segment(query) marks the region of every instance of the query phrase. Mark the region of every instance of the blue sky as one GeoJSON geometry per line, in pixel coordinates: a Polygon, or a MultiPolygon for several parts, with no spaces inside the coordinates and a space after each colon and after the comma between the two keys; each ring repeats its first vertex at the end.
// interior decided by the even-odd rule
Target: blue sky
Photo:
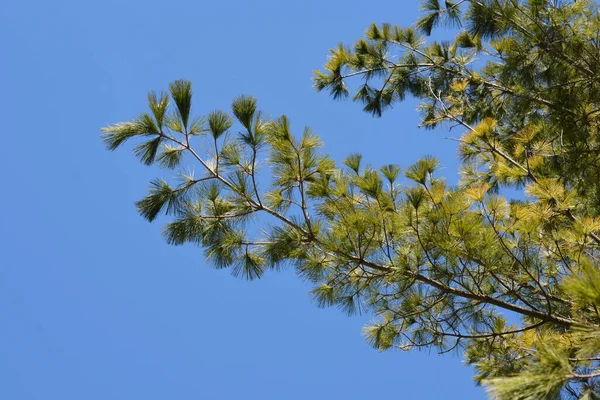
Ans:
{"type": "Polygon", "coordinates": [[[231,277],[228,271],[210,269],[198,247],[170,247],[160,238],[161,224],[149,224],[136,214],[133,203],[142,197],[157,170],[140,165],[128,150],[106,153],[98,137],[101,126],[133,118],[144,109],[147,90],[166,89],[169,82],[180,78],[193,80],[197,113],[229,108],[230,100],[242,93],[258,97],[261,108],[273,115],[287,114],[297,130],[308,124],[325,140],[327,150],[338,160],[358,150],[370,164],[398,163],[405,167],[427,153],[441,158],[445,176],[456,182],[457,168],[454,143],[441,138],[447,133],[418,130],[414,101],[399,105],[378,120],[360,111],[360,105],[335,101],[311,88],[311,71],[322,66],[331,47],[356,40],[372,21],[410,25],[418,14],[417,2],[381,1],[369,7],[364,2],[284,1],[220,2],[132,0],[24,2],[6,1],[0,14],[2,149],[0,164],[3,178],[0,205],[0,399],[53,399],[261,399],[458,398],[465,400],[483,398],[483,390],[474,386],[460,356],[395,352],[379,353],[368,346],[359,332],[370,316],[347,317],[336,309],[319,309],[310,301],[309,287],[296,279],[291,271],[267,274],[261,281],[248,282],[231,277]]]}

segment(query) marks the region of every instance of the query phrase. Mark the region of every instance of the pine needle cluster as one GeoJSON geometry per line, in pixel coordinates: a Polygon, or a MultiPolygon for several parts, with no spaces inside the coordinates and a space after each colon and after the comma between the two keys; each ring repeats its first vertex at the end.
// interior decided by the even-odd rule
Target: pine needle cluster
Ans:
{"type": "Polygon", "coordinates": [[[324,70],[315,72],[315,89],[328,91],[334,99],[349,97],[364,104],[365,111],[378,116],[409,95],[421,99],[422,125],[431,128],[444,124],[460,127],[461,183],[451,188],[438,175],[439,162],[429,155],[406,169],[403,175],[411,184],[400,184],[401,168],[395,164],[376,168],[364,163],[360,154],[351,154],[339,165],[321,151],[321,141],[308,127],[296,134],[285,116],[270,120],[258,108],[256,99],[245,96],[234,99],[230,112],[214,111],[201,118],[193,116],[191,83],[182,80],[171,83],[168,93],[149,93],[149,110],[132,121],[103,128],[103,140],[110,151],[131,139],[139,141],[133,151],[143,164],[179,171],[177,181],[153,180],[147,197],[137,203],[139,213],[150,222],[163,213],[170,217],[163,234],[169,244],[198,244],[216,268],[230,268],[234,276],[258,279],[268,270],[292,266],[300,277],[311,283],[318,306],[336,306],[348,313],[365,312],[376,318],[363,332],[375,349],[435,349],[439,352],[461,351],[476,371],[475,381],[486,386],[492,399],[600,399],[600,110],[600,15],[594,1],[542,0],[463,0],[458,2],[427,0],[422,4],[423,16],[412,28],[373,24],[354,46],[334,48],[324,70]],[[428,35],[443,25],[457,33],[449,42],[428,41],[428,35]],[[519,201],[501,196],[505,187],[523,190],[519,201]],[[197,177],[181,171],[193,163],[202,169],[197,177]]]}

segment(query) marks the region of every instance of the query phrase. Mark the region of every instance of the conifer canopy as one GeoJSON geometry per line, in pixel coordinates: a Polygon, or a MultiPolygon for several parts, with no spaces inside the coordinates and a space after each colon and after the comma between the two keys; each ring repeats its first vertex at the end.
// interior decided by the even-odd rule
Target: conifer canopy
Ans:
{"type": "Polygon", "coordinates": [[[180,80],[170,84],[168,93],[149,93],[149,110],[132,121],[104,127],[102,139],[110,151],[132,138],[137,142],[133,150],[142,163],[176,171],[173,181],[152,180],[148,195],[137,203],[138,212],[150,222],[164,213],[169,219],[163,234],[169,244],[195,243],[216,268],[230,268],[233,275],[257,280],[268,270],[293,265],[299,277],[313,283],[312,293],[318,306],[336,306],[348,313],[367,312],[374,319],[363,331],[368,342],[378,350],[431,348],[441,352],[460,351],[476,372],[475,381],[485,386],[491,399],[600,399],[600,19],[597,5],[591,0],[427,0],[422,3],[423,16],[411,27],[372,24],[354,45],[333,48],[324,68],[314,73],[314,86],[337,99],[350,98],[363,104],[365,111],[378,117],[409,96],[419,98],[423,125],[429,128],[443,125],[460,127],[461,182],[451,188],[438,174],[438,160],[426,156],[403,172],[413,184],[399,185],[400,166],[367,167],[359,154],[352,154],[339,164],[321,151],[321,141],[309,128],[293,133],[286,117],[268,119],[251,96],[235,98],[229,111],[212,111],[202,118],[193,114],[191,82],[180,80]],[[441,27],[452,34],[451,40],[437,43],[428,36],[441,27]],[[505,187],[521,190],[519,198],[503,197],[505,187]],[[199,175],[187,173],[193,164],[199,175]]]}

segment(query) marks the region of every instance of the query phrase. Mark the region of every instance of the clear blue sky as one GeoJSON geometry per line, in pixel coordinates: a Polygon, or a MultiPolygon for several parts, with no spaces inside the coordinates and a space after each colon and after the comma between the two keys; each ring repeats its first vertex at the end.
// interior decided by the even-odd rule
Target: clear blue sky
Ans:
{"type": "Polygon", "coordinates": [[[292,272],[270,273],[260,282],[241,281],[206,265],[201,250],[191,246],[170,247],[161,240],[161,224],[147,224],[136,214],[133,203],[144,195],[149,181],[158,172],[137,162],[128,150],[106,153],[98,137],[101,126],[132,118],[145,109],[146,91],[166,88],[169,82],[180,77],[194,82],[196,112],[204,113],[217,108],[228,109],[231,99],[242,93],[258,96],[261,107],[272,115],[288,114],[297,130],[308,124],[326,141],[326,148],[338,161],[351,152],[360,151],[372,165],[396,162],[406,167],[426,153],[441,157],[445,175],[456,181],[457,168],[454,144],[441,138],[446,133],[418,130],[414,101],[402,104],[378,120],[361,112],[358,104],[338,103],[311,89],[311,73],[325,62],[329,47],[357,40],[371,21],[409,25],[417,14],[417,1],[379,1],[372,7],[365,2],[285,1],[184,1],[180,0],[4,1],[0,16],[2,145],[0,211],[0,398],[13,400],[200,399],[291,399],[436,398],[469,400],[483,398],[483,390],[474,386],[460,356],[398,352],[378,353],[367,345],[359,332],[370,316],[347,317],[335,309],[316,309],[308,294],[309,287],[296,280],[292,272]]]}

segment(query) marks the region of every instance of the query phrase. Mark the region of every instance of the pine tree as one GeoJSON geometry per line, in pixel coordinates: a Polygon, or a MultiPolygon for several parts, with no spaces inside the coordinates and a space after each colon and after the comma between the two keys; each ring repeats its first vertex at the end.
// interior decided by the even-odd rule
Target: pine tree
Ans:
{"type": "Polygon", "coordinates": [[[340,166],[320,150],[321,140],[308,129],[294,135],[286,117],[267,119],[250,96],[234,99],[230,113],[215,111],[200,119],[191,115],[192,92],[190,82],[174,81],[166,93],[149,93],[149,111],[133,121],[104,127],[103,140],[111,151],[135,136],[140,141],[133,151],[143,163],[177,171],[192,162],[203,168],[199,177],[179,172],[176,181],[153,180],[148,195],[136,204],[141,215],[151,222],[161,213],[172,216],[163,233],[169,244],[196,243],[217,268],[231,268],[232,274],[249,279],[261,278],[265,271],[292,264],[299,276],[315,284],[312,293],[320,306],[336,306],[349,313],[367,311],[376,318],[363,332],[377,350],[433,348],[441,352],[463,350],[467,363],[475,367],[477,382],[486,386],[492,399],[600,399],[600,55],[600,14],[593,0],[463,0],[458,2],[427,0],[421,5],[425,15],[411,28],[373,24],[353,47],[334,48],[324,70],[315,72],[315,89],[329,91],[333,98],[349,97],[364,104],[364,110],[377,116],[409,95],[421,99],[422,125],[431,128],[445,124],[463,127],[460,146],[462,180],[457,187],[450,187],[437,175],[438,160],[427,156],[403,172],[413,185],[399,185],[400,166],[387,164],[378,169],[363,165],[361,154],[351,154],[340,166]],[[427,38],[440,25],[457,33],[452,41],[438,43],[427,38]],[[509,187],[523,190],[520,199],[505,198],[502,189],[509,187]],[[258,169],[264,158],[271,168],[258,169]]]}

